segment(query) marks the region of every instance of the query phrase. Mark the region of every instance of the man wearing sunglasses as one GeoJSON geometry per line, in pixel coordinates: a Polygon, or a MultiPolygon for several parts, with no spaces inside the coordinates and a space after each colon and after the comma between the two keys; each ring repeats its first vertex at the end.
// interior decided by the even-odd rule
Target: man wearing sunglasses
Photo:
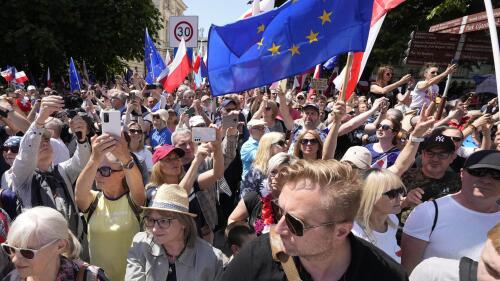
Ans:
{"type": "Polygon", "coordinates": [[[457,193],[440,198],[432,202],[426,202],[416,207],[409,216],[404,228],[401,244],[402,252],[402,264],[410,273],[421,260],[433,257],[453,259],[459,259],[464,256],[468,257],[474,260],[478,260],[487,233],[500,219],[500,151],[492,150],[483,150],[474,153],[467,159],[461,173],[462,189],[457,193]]]}
{"type": "Polygon", "coordinates": [[[263,234],[243,248],[228,266],[219,280],[238,280],[242,281],[257,280],[279,281],[283,280],[332,280],[409,280],[402,267],[376,247],[354,236],[351,232],[353,221],[360,203],[361,191],[361,183],[357,172],[350,165],[333,160],[310,162],[300,159],[298,162],[284,169],[281,185],[282,189],[278,200],[273,202],[273,214],[277,223],[268,234],[263,234]],[[292,273],[295,267],[296,273],[292,273]]]}

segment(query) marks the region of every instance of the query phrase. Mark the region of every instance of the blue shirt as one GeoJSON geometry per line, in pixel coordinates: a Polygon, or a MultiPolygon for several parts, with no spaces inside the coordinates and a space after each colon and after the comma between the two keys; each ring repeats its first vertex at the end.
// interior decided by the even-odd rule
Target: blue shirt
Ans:
{"type": "Polygon", "coordinates": [[[171,134],[170,130],[166,127],[160,130],[154,129],[153,130],[150,135],[151,146],[154,148],[160,145],[169,144],[171,144],[171,134]]]}
{"type": "Polygon", "coordinates": [[[251,137],[249,137],[249,138],[242,146],[240,152],[242,163],[243,168],[242,173],[242,181],[244,181],[245,177],[249,170],[255,158],[259,142],[259,141],[251,137]]]}

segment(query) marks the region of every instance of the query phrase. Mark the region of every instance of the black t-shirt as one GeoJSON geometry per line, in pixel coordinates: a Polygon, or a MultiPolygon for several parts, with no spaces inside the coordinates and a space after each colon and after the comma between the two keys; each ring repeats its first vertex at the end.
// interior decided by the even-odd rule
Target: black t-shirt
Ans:
{"type": "MultiPolygon", "coordinates": [[[[275,281],[279,281],[286,280],[284,272],[279,263],[272,260],[269,238],[269,234],[264,234],[243,247],[242,251],[228,264],[218,281],[231,281],[235,280],[242,281],[258,280],[275,281]]],[[[348,236],[351,246],[351,262],[345,274],[345,280],[368,281],[391,281],[408,280],[408,276],[403,268],[385,253],[366,241],[356,237],[352,233],[348,236]]],[[[308,273],[300,264],[300,260],[296,257],[295,262],[299,272],[301,280],[307,281],[312,279],[308,273]]]]}

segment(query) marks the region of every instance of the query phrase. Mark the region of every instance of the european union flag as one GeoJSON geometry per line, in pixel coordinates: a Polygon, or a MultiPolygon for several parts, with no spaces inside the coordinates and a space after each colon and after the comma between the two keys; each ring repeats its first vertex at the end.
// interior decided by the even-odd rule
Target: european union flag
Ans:
{"type": "Polygon", "coordinates": [[[213,96],[242,91],[270,84],[281,79],[301,73],[327,60],[333,56],[350,51],[363,51],[366,45],[372,13],[373,0],[290,0],[280,7],[260,15],[221,27],[212,25],[209,32],[208,61],[208,76],[213,96]]]}
{"type": "Polygon", "coordinates": [[[163,60],[161,56],[158,52],[152,40],[149,35],[148,31],[146,28],[145,35],[144,59],[147,72],[146,76],[145,81],[149,84],[155,83],[160,74],[166,67],[163,60]]]}
{"type": "Polygon", "coordinates": [[[70,90],[72,94],[75,91],[79,91],[80,93],[81,89],[80,82],[81,80],[76,69],[72,56],[70,59],[69,73],[70,85],[70,90]]]}

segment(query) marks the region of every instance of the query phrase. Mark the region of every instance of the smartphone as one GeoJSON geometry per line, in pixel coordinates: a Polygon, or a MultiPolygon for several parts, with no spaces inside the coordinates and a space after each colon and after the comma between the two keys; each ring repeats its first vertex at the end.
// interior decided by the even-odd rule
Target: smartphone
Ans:
{"type": "Polygon", "coordinates": [[[114,110],[103,110],[105,111],[101,111],[100,118],[101,118],[102,126],[102,131],[103,133],[107,133],[116,137],[120,138],[121,136],[121,115],[120,111],[114,110]]]}
{"type": "Polygon", "coordinates": [[[239,123],[239,117],[238,115],[230,114],[232,115],[223,116],[222,121],[222,125],[224,128],[237,127],[239,123]]]}
{"type": "Polygon", "coordinates": [[[188,109],[184,112],[187,114],[191,117],[195,116],[196,115],[196,111],[195,108],[192,107],[188,109]]]}
{"type": "Polygon", "coordinates": [[[193,141],[198,143],[205,142],[212,142],[216,140],[216,130],[215,128],[197,127],[193,127],[192,130],[192,139],[193,141]]]}
{"type": "Polygon", "coordinates": [[[128,96],[129,101],[134,101],[136,97],[134,92],[130,92],[128,96]]]}

